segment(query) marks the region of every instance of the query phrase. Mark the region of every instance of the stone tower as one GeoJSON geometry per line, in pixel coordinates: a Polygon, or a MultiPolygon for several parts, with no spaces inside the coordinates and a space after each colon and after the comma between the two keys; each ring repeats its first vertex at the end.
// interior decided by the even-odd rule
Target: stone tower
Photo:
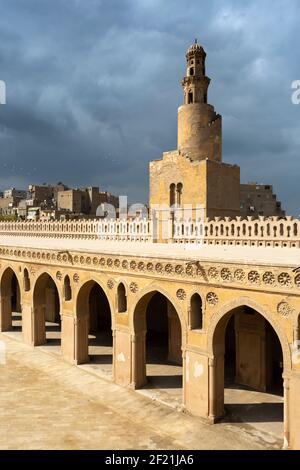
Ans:
{"type": "Polygon", "coordinates": [[[184,94],[184,104],[178,108],[178,143],[177,150],[163,152],[163,159],[150,162],[150,209],[156,211],[156,217],[160,220],[172,220],[174,210],[169,207],[175,205],[185,209],[189,205],[188,211],[182,217],[194,219],[209,217],[237,216],[240,212],[240,170],[238,166],[222,163],[222,117],[216,113],[213,106],[207,103],[208,91],[210,80],[206,75],[205,64],[206,54],[203,48],[196,42],[188,48],[186,55],[186,75],[181,82],[184,94]]]}
{"type": "Polygon", "coordinates": [[[220,115],[216,113],[213,106],[207,103],[208,91],[210,80],[205,73],[205,66],[206,54],[203,48],[196,42],[188,48],[186,55],[186,75],[181,82],[184,94],[184,104],[178,108],[178,148],[183,154],[187,154],[191,160],[201,160],[207,158],[210,160],[218,161],[222,161],[222,119],[220,115]]]}

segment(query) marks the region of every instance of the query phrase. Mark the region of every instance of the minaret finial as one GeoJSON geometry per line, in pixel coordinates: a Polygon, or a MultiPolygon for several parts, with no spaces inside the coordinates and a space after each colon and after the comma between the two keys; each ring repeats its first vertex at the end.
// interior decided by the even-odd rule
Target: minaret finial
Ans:
{"type": "Polygon", "coordinates": [[[195,38],[195,44],[197,44],[197,38],[195,38]]]}

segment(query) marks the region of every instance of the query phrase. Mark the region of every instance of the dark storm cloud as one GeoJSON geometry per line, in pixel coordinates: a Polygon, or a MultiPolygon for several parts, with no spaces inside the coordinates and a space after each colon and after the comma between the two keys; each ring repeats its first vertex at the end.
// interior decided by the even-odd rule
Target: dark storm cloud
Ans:
{"type": "Polygon", "coordinates": [[[299,163],[300,135],[300,107],[291,104],[291,82],[300,79],[298,41],[298,22],[300,7],[298,0],[282,1],[233,1],[124,0],[0,0],[0,78],[7,83],[7,105],[0,107],[0,188],[12,185],[24,186],[32,182],[56,182],[61,180],[71,185],[95,184],[115,192],[128,194],[131,200],[147,201],[149,160],[160,158],[162,151],[176,148],[177,107],[183,101],[179,81],[185,72],[184,51],[196,36],[207,50],[207,73],[212,78],[210,101],[223,116],[224,161],[240,164],[243,179],[274,184],[275,189],[289,212],[300,214],[299,163]]]}

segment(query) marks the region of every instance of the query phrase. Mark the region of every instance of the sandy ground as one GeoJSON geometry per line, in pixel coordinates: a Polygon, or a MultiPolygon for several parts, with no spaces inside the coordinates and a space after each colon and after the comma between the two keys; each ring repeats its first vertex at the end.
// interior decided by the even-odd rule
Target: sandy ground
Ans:
{"type": "MultiPolygon", "coordinates": [[[[280,436],[282,426],[275,411],[266,425],[261,418],[261,413],[254,412],[250,401],[257,405],[263,397],[252,395],[248,397],[248,423],[236,419],[234,407],[227,421],[216,425],[211,425],[202,420],[177,411],[153,398],[151,389],[140,393],[120,387],[108,380],[83,368],[72,366],[64,362],[59,355],[45,352],[46,348],[32,348],[5,334],[0,334],[0,344],[5,350],[1,358],[6,360],[0,366],[0,449],[174,449],[280,449],[282,444],[280,436]]],[[[235,402],[235,394],[244,392],[228,391],[228,404],[235,402]]],[[[263,396],[264,401],[272,402],[272,397],[267,398],[263,396]]],[[[247,395],[238,398],[243,400],[247,395]]]]}

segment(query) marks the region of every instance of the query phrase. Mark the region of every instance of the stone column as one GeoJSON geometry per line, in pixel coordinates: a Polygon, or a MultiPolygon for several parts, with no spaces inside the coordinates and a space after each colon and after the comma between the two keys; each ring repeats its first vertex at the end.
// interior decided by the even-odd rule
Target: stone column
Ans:
{"type": "Polygon", "coordinates": [[[290,438],[290,419],[289,412],[290,408],[289,404],[290,396],[289,390],[290,392],[290,382],[289,378],[284,378],[284,384],[283,382],[284,392],[284,442],[283,446],[284,450],[289,448],[290,438]]]}
{"type": "Polygon", "coordinates": [[[201,351],[194,347],[187,346],[185,353],[184,368],[184,372],[183,376],[184,382],[184,406],[191,414],[202,417],[207,419],[209,412],[209,375],[208,358],[206,352],[201,351]]]}
{"type": "Polygon", "coordinates": [[[131,386],[132,380],[132,366],[133,362],[132,355],[132,347],[131,334],[129,328],[125,326],[117,325],[113,333],[113,371],[114,381],[120,385],[125,386],[131,386]]]}
{"type": "Polygon", "coordinates": [[[300,387],[300,366],[297,358],[295,358],[297,362],[293,363],[293,367],[299,370],[293,370],[288,376],[284,374],[284,443],[284,448],[289,448],[293,450],[300,450],[300,409],[299,405],[300,387]]]}
{"type": "Polygon", "coordinates": [[[168,302],[168,350],[169,348],[168,355],[168,360],[177,364],[182,365],[182,349],[181,351],[182,343],[182,339],[181,326],[179,318],[177,313],[173,306],[168,302]]]}
{"type": "Polygon", "coordinates": [[[27,344],[33,346],[34,346],[34,316],[32,304],[30,301],[23,301],[22,306],[22,329],[23,341],[27,344]]]}
{"type": "MultiPolygon", "coordinates": [[[[74,339],[74,360],[75,364],[83,364],[90,361],[89,354],[89,315],[81,315],[77,317],[73,317],[74,327],[73,331],[74,339]]],[[[67,330],[67,324],[65,328],[67,330]]]]}
{"type": "Polygon", "coordinates": [[[224,416],[224,402],[225,380],[225,355],[220,353],[215,359],[215,398],[216,402],[215,407],[215,419],[217,420],[224,416]]]}
{"type": "Polygon", "coordinates": [[[1,309],[0,316],[0,331],[5,332],[3,331],[8,331],[12,329],[12,321],[11,300],[11,296],[9,295],[3,295],[1,296],[0,309],[1,309]]]}
{"type": "Polygon", "coordinates": [[[131,339],[132,359],[132,366],[131,387],[135,389],[140,388],[147,383],[146,370],[146,347],[145,342],[146,334],[145,330],[132,335],[131,339]]]}
{"type": "Polygon", "coordinates": [[[65,311],[67,310],[61,312],[61,342],[62,354],[65,361],[74,364],[81,364],[89,361],[88,352],[88,339],[87,332],[86,317],[82,317],[79,319],[75,317],[72,311],[65,311]]]}
{"type": "Polygon", "coordinates": [[[33,307],[34,333],[33,338],[33,345],[36,346],[42,345],[46,343],[46,338],[45,317],[45,312],[46,308],[44,304],[40,304],[35,307],[33,307]]]}
{"type": "Polygon", "coordinates": [[[186,350],[184,349],[182,349],[182,404],[184,409],[186,405],[186,382],[187,378],[186,373],[186,350]]]}
{"type": "Polygon", "coordinates": [[[215,423],[216,417],[216,363],[214,358],[209,358],[208,365],[209,363],[209,416],[208,416],[211,423],[215,423]]]}

